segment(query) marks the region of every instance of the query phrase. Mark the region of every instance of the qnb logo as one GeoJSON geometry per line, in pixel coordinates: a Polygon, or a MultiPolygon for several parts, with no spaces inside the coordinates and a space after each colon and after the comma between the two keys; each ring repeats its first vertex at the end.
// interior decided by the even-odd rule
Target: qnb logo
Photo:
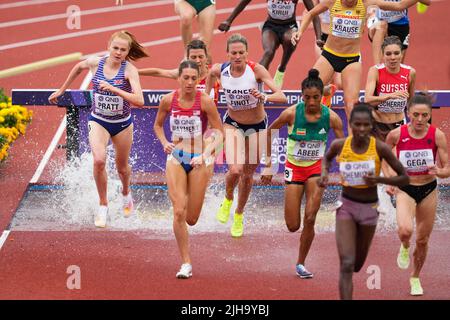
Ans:
{"type": "Polygon", "coordinates": [[[75,5],[70,5],[67,9],[66,11],[67,17],[66,25],[69,30],[77,29],[81,29],[81,10],[79,6],[75,5]]]}

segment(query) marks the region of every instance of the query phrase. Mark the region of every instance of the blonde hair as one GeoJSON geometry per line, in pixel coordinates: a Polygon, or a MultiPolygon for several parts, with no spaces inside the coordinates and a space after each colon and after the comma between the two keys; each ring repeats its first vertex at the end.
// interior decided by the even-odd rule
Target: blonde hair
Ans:
{"type": "Polygon", "coordinates": [[[134,35],[124,30],[120,30],[122,31],[115,32],[111,37],[109,43],[110,43],[116,38],[120,38],[125,40],[128,41],[129,47],[130,49],[126,59],[132,60],[136,60],[140,58],[147,57],[149,56],[142,45],[139,44],[135,38],[134,35]]]}
{"type": "Polygon", "coordinates": [[[229,50],[229,46],[234,43],[241,43],[245,45],[246,50],[248,50],[248,42],[246,38],[242,35],[238,33],[237,33],[230,36],[227,41],[227,53],[229,50]]]}

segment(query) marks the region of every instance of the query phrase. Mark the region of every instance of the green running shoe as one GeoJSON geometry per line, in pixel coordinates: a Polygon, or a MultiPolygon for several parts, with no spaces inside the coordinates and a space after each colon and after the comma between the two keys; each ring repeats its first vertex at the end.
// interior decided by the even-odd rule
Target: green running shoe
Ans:
{"type": "Polygon", "coordinates": [[[409,266],[410,261],[409,254],[409,248],[405,248],[402,243],[397,258],[397,264],[400,269],[407,269],[409,266]]]}
{"type": "Polygon", "coordinates": [[[217,212],[216,217],[218,221],[224,224],[228,221],[230,214],[231,207],[233,200],[230,200],[225,197],[220,207],[217,212]]]}
{"type": "Polygon", "coordinates": [[[423,289],[421,286],[419,278],[411,277],[410,280],[411,290],[410,294],[414,296],[418,296],[423,295],[423,289]]]}
{"type": "Polygon", "coordinates": [[[277,70],[274,76],[274,82],[277,87],[282,88],[283,83],[284,79],[284,72],[280,72],[277,68],[277,70]]]}
{"type": "Polygon", "coordinates": [[[244,229],[243,222],[244,215],[243,213],[241,214],[235,213],[234,215],[234,219],[233,223],[231,227],[231,233],[232,237],[241,237],[243,234],[243,227],[244,229]]]}

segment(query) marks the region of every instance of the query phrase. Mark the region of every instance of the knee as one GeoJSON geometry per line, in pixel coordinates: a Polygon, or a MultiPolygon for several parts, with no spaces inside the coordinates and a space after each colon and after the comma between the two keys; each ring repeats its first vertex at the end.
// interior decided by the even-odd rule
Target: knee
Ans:
{"type": "Polygon", "coordinates": [[[266,48],[264,51],[264,56],[271,59],[274,57],[275,53],[275,49],[273,48],[266,48]]]}
{"type": "Polygon", "coordinates": [[[399,227],[398,232],[399,237],[401,241],[409,240],[411,237],[413,232],[412,228],[408,227],[399,227]]]}
{"type": "Polygon", "coordinates": [[[192,17],[188,15],[182,14],[180,14],[180,22],[181,26],[185,28],[189,28],[192,24],[192,17]]]}
{"type": "Polygon", "coordinates": [[[343,273],[352,273],[355,269],[355,258],[351,256],[343,256],[345,257],[341,257],[340,266],[340,271],[343,273]]]}
{"type": "Polygon", "coordinates": [[[253,180],[253,173],[246,173],[244,172],[241,177],[241,179],[242,179],[244,183],[251,183],[253,180]]]}
{"type": "Polygon", "coordinates": [[[308,214],[310,215],[305,214],[304,223],[304,227],[307,228],[314,228],[315,223],[316,219],[316,215],[314,214],[308,214]]]}
{"type": "Polygon", "coordinates": [[[129,167],[127,164],[126,166],[122,166],[117,168],[117,171],[120,176],[123,176],[129,174],[129,167]]]}
{"type": "Polygon", "coordinates": [[[388,25],[387,21],[382,20],[380,21],[379,22],[379,23],[377,27],[377,30],[381,31],[385,34],[386,34],[388,29],[388,25]]]}
{"type": "Polygon", "coordinates": [[[193,217],[187,217],[186,219],[186,223],[190,226],[194,226],[197,222],[199,218],[199,215],[197,215],[193,217]]]}
{"type": "Polygon", "coordinates": [[[241,167],[231,167],[228,172],[229,175],[233,177],[239,177],[243,175],[243,168],[241,167]]]}
{"type": "Polygon", "coordinates": [[[429,236],[418,236],[416,239],[416,247],[427,247],[429,240],[429,236]]]}
{"type": "Polygon", "coordinates": [[[300,223],[298,223],[286,222],[286,225],[288,229],[290,232],[294,232],[298,231],[300,227],[300,223]]]}
{"type": "Polygon", "coordinates": [[[106,163],[106,161],[104,157],[94,157],[94,167],[95,169],[100,171],[105,169],[106,163]]]}
{"type": "Polygon", "coordinates": [[[174,221],[179,222],[185,222],[186,220],[186,211],[184,206],[178,206],[174,208],[174,221]]]}

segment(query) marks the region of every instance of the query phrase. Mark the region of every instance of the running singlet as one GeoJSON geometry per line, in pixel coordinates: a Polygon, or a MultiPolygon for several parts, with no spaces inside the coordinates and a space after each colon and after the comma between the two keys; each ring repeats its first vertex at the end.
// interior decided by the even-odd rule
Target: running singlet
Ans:
{"type": "Polygon", "coordinates": [[[269,16],[273,19],[280,20],[295,20],[295,13],[297,2],[298,1],[286,0],[268,0],[267,3],[268,12],[269,16]]]}
{"type": "Polygon", "coordinates": [[[197,90],[194,103],[191,108],[182,108],[179,104],[179,93],[177,89],[174,93],[170,109],[170,131],[172,132],[173,138],[178,138],[191,139],[202,135],[206,131],[207,123],[207,117],[201,109],[201,99],[202,91],[197,90]]]}
{"type": "Polygon", "coordinates": [[[223,91],[226,98],[227,105],[230,109],[235,111],[252,109],[257,107],[260,101],[250,93],[250,89],[256,89],[261,91],[262,85],[256,81],[256,78],[253,70],[256,64],[255,62],[248,61],[244,72],[240,77],[236,78],[232,77],[231,72],[231,65],[229,62],[222,64],[220,81],[222,85],[223,91]]]}
{"type": "Polygon", "coordinates": [[[294,124],[291,132],[288,137],[287,146],[287,158],[289,162],[297,166],[309,166],[315,163],[319,160],[323,158],[325,151],[330,124],[330,116],[329,109],[325,106],[321,105],[321,118],[315,122],[308,122],[305,116],[305,103],[303,102],[297,104],[296,109],[296,114],[294,124]]]}
{"type": "MultiPolygon", "coordinates": [[[[209,95],[214,101],[214,102],[217,107],[218,104],[218,98],[219,94],[220,84],[219,82],[216,82],[209,95]]],[[[204,92],[206,91],[206,79],[208,78],[203,78],[205,79],[200,80],[197,86],[197,90],[201,90],[199,91],[204,92]]]]}
{"type": "Polygon", "coordinates": [[[100,90],[100,81],[106,81],[111,85],[127,92],[132,92],[131,86],[129,82],[125,77],[125,72],[127,61],[123,61],[117,74],[113,79],[107,79],[104,75],[104,66],[107,56],[100,59],[97,70],[92,79],[93,87],[93,101],[91,111],[92,116],[101,120],[112,123],[122,122],[130,118],[131,110],[129,102],[121,97],[107,91],[100,90]]]}
{"type": "MultiPolygon", "coordinates": [[[[375,91],[375,95],[379,96],[383,96],[387,94],[393,93],[397,91],[409,91],[409,79],[411,67],[406,65],[401,64],[399,73],[393,74],[389,72],[384,64],[376,65],[378,72],[378,80],[377,85],[375,91]]],[[[403,113],[407,106],[407,99],[390,99],[384,102],[383,102],[378,105],[378,111],[385,113],[403,113]]]]}
{"type": "Polygon", "coordinates": [[[353,136],[351,136],[345,139],[344,145],[338,159],[342,185],[357,188],[368,188],[364,181],[363,177],[372,174],[379,177],[380,169],[380,159],[376,149],[376,139],[371,136],[369,146],[366,152],[362,154],[354,153],[351,147],[351,143],[353,136]]]}
{"type": "MultiPolygon", "coordinates": [[[[391,11],[387,10],[377,9],[376,15],[379,20],[383,20],[387,22],[388,23],[398,22],[403,19],[406,19],[406,23],[410,22],[409,21],[407,13],[407,9],[406,9],[399,11],[391,11]]],[[[386,0],[384,1],[393,2],[400,2],[400,0],[386,0]]]]}
{"type": "Polygon", "coordinates": [[[347,8],[342,5],[341,0],[337,0],[334,4],[330,10],[330,33],[334,36],[342,38],[355,39],[359,38],[363,30],[364,22],[366,15],[366,10],[362,0],[358,0],[356,5],[352,8],[347,8]]]}
{"type": "Polygon", "coordinates": [[[428,175],[428,166],[434,164],[436,157],[437,148],[435,140],[436,128],[430,124],[427,134],[421,139],[416,139],[410,136],[408,129],[408,124],[401,126],[399,140],[396,147],[397,151],[397,157],[403,165],[409,176],[422,175],[428,175]]]}

